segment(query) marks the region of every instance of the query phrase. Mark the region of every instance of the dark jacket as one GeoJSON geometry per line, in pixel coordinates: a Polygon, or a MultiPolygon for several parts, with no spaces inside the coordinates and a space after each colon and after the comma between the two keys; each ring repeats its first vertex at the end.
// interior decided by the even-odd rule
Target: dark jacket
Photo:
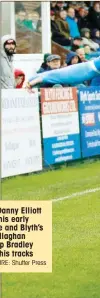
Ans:
{"type": "Polygon", "coordinates": [[[95,8],[90,8],[90,10],[88,18],[90,22],[90,27],[91,29],[96,28],[100,30],[100,12],[97,12],[93,9],[95,8]]]}
{"type": "Polygon", "coordinates": [[[64,38],[66,37],[62,34],[61,33],[59,29],[59,27],[57,23],[56,22],[56,21],[51,20],[51,24],[52,38],[53,41],[63,46],[70,46],[71,42],[68,38],[64,38]]]}
{"type": "Polygon", "coordinates": [[[96,37],[96,31],[97,33],[98,29],[93,29],[91,34],[92,38],[93,41],[99,44],[100,47],[100,37],[96,37]]]}
{"type": "Polygon", "coordinates": [[[76,53],[72,51],[71,51],[67,54],[66,61],[66,62],[68,66],[71,65],[72,58],[73,58],[77,56],[78,58],[78,63],[82,62],[81,61],[77,54],[78,53],[76,53]]]}
{"type": "Polygon", "coordinates": [[[67,22],[63,20],[59,17],[59,19],[58,17],[55,21],[59,28],[60,33],[64,36],[66,37],[64,38],[69,38],[70,37],[70,33],[69,26],[67,22]]]}
{"type": "Polygon", "coordinates": [[[88,19],[88,16],[83,17],[79,16],[78,19],[78,24],[77,22],[78,26],[80,32],[82,30],[80,29],[86,28],[90,28],[90,23],[88,19]]]}
{"type": "Polygon", "coordinates": [[[38,71],[36,72],[39,73],[45,72],[51,70],[52,70],[48,65],[44,66],[45,63],[42,63],[42,64],[38,71]]]}

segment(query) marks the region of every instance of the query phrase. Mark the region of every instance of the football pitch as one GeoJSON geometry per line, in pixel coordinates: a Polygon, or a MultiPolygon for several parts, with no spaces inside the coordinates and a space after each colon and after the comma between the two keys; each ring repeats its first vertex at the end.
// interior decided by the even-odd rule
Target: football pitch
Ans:
{"type": "Polygon", "coordinates": [[[86,162],[72,166],[65,167],[65,166],[60,169],[37,174],[21,176],[13,178],[5,179],[2,183],[2,200],[53,200],[53,269],[52,273],[10,273],[2,274],[2,298],[93,298],[100,298],[100,161],[90,162],[86,162]]]}

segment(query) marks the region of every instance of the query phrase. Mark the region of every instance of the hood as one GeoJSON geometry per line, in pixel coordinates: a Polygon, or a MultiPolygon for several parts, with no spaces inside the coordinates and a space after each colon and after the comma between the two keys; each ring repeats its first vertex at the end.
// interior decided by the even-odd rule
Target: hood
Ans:
{"type": "Polygon", "coordinates": [[[1,43],[3,51],[4,49],[4,44],[7,40],[11,39],[15,41],[16,44],[15,38],[10,35],[5,35],[1,38],[1,43]]]}
{"type": "MultiPolygon", "coordinates": [[[[67,54],[66,61],[67,65],[70,65],[71,63],[72,58],[74,58],[76,56],[79,58],[77,54],[78,53],[76,53],[72,51],[71,51],[67,54]]],[[[80,62],[80,59],[79,60],[80,62]]]]}
{"type": "Polygon", "coordinates": [[[93,38],[98,38],[96,36],[96,32],[100,30],[98,29],[93,29],[91,34],[93,38]]]}
{"type": "Polygon", "coordinates": [[[18,76],[23,76],[23,79],[21,83],[16,85],[16,88],[22,88],[23,84],[25,80],[25,75],[23,71],[18,69],[15,69],[14,71],[14,75],[16,79],[18,76]]]}
{"type": "Polygon", "coordinates": [[[52,54],[49,53],[45,53],[44,56],[44,63],[46,63],[47,58],[52,54]]]}
{"type": "MultiPolygon", "coordinates": [[[[15,38],[14,38],[10,35],[4,35],[1,39],[1,53],[4,58],[8,59],[7,55],[4,49],[4,44],[7,40],[12,39],[15,41],[16,44],[15,38]]],[[[12,62],[13,60],[13,54],[10,61],[12,62]]]]}

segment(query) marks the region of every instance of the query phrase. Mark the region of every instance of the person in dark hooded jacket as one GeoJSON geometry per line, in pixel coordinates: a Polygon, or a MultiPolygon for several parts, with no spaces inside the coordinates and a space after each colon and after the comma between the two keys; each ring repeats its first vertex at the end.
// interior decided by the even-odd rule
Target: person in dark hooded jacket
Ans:
{"type": "Polygon", "coordinates": [[[71,51],[67,54],[66,61],[67,66],[79,63],[81,62],[81,60],[77,54],[78,53],[76,53],[72,51],[71,51]]]}
{"type": "MultiPolygon", "coordinates": [[[[82,62],[80,58],[76,52],[70,51],[67,55],[66,62],[67,66],[68,66],[80,63],[82,62]]],[[[78,87],[85,87],[85,85],[83,84],[79,85],[81,84],[75,85],[78,87]]]]}
{"type": "Polygon", "coordinates": [[[44,56],[44,60],[37,72],[37,73],[41,73],[45,71],[48,71],[48,67],[46,59],[47,61],[47,58],[52,54],[48,53],[45,53],[44,56]]]}
{"type": "Polygon", "coordinates": [[[94,42],[99,44],[99,48],[100,46],[100,31],[97,29],[93,29],[92,32],[91,37],[92,35],[92,39],[94,42]]]}

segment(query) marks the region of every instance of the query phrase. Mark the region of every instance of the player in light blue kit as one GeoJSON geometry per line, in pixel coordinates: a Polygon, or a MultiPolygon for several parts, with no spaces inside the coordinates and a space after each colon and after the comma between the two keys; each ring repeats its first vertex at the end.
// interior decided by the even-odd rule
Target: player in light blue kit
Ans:
{"type": "Polygon", "coordinates": [[[49,84],[60,84],[64,86],[68,85],[73,86],[83,83],[85,81],[91,80],[95,77],[100,77],[100,57],[90,61],[65,67],[60,69],[44,72],[40,74],[35,75],[34,77],[30,79],[27,85],[27,88],[31,88],[36,85],[36,84],[41,83],[45,84],[45,86],[49,84]]]}

